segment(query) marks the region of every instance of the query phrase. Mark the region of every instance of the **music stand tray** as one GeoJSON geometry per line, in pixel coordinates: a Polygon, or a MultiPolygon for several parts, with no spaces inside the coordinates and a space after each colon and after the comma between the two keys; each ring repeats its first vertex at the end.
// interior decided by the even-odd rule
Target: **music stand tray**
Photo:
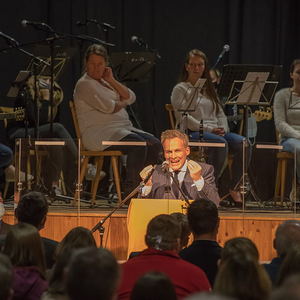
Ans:
{"type": "Polygon", "coordinates": [[[137,82],[148,81],[150,72],[155,64],[156,57],[155,53],[149,52],[119,52],[117,53],[112,53],[110,59],[111,57],[111,63],[115,73],[118,79],[122,82],[137,82]]]}

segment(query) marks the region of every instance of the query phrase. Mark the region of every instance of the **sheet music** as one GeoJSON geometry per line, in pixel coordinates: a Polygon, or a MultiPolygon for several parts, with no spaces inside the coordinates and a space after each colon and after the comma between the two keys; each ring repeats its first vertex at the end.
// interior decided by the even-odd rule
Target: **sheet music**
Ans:
{"type": "Polygon", "coordinates": [[[236,102],[240,104],[258,103],[260,99],[266,82],[269,76],[269,72],[248,72],[243,84],[236,102]]]}

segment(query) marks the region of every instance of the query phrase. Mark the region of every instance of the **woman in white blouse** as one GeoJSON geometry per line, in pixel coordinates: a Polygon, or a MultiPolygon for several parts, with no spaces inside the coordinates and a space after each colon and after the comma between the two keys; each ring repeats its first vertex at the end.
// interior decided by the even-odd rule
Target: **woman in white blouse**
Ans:
{"type": "Polygon", "coordinates": [[[243,147],[243,143],[244,137],[234,133],[230,133],[228,128],[227,119],[220,104],[209,74],[208,61],[206,55],[201,51],[197,49],[193,49],[187,53],[178,84],[174,87],[171,97],[171,101],[176,111],[175,113],[178,126],[188,131],[190,139],[195,140],[199,140],[203,136],[203,141],[224,143],[226,148],[209,148],[207,155],[207,162],[213,165],[215,170],[215,177],[219,179],[226,162],[228,151],[234,155],[234,159],[232,167],[232,178],[230,182],[230,194],[235,203],[241,203],[241,196],[238,190],[238,185],[242,175],[243,147]],[[206,79],[202,89],[197,88],[200,78],[206,79]]]}
{"type": "Polygon", "coordinates": [[[292,87],[282,89],[277,92],[274,99],[274,116],[276,128],[279,133],[280,133],[281,141],[284,150],[289,152],[296,153],[296,165],[297,179],[298,185],[300,182],[300,59],[295,59],[292,63],[290,69],[290,75],[292,82],[292,87]]]}
{"type": "Polygon", "coordinates": [[[74,97],[79,125],[83,143],[86,149],[95,151],[107,149],[114,150],[120,150],[127,155],[127,162],[126,175],[124,187],[126,194],[139,184],[140,179],[138,174],[146,165],[158,163],[159,154],[162,150],[160,141],[152,135],[134,127],[130,120],[126,110],[126,106],[134,103],[136,98],[134,92],[115,79],[112,70],[108,65],[108,57],[106,49],[100,45],[91,45],[87,50],[85,56],[85,64],[86,72],[77,82],[74,93],[74,97]],[[102,145],[102,140],[119,141],[140,141],[148,143],[146,147],[140,146],[112,146],[108,148],[102,145]]]}

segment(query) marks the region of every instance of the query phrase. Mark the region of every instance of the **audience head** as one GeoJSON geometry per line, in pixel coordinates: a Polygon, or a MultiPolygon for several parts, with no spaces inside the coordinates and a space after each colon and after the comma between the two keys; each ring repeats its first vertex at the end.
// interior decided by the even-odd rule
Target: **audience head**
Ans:
{"type": "Polygon", "coordinates": [[[69,263],[66,281],[66,287],[70,300],[79,300],[83,299],[96,300],[100,299],[105,300],[110,300],[114,298],[119,281],[119,267],[117,261],[110,251],[103,248],[98,249],[94,248],[83,248],[75,251],[69,263]]]}
{"type": "Polygon", "coordinates": [[[36,266],[43,276],[45,272],[45,261],[43,247],[39,233],[36,227],[26,223],[19,223],[11,227],[11,228],[7,234],[5,241],[3,252],[9,257],[13,266],[19,267],[30,266],[36,266]]]}
{"type": "Polygon", "coordinates": [[[217,206],[211,201],[204,199],[200,199],[202,200],[197,200],[191,203],[187,211],[187,216],[190,228],[196,238],[205,235],[211,235],[215,238],[218,231],[219,223],[219,219],[217,206]]]}
{"type": "Polygon", "coordinates": [[[246,238],[235,238],[226,242],[223,250],[219,270],[215,282],[214,291],[222,295],[239,299],[252,300],[260,300],[267,299],[271,290],[271,283],[265,270],[260,264],[258,260],[259,256],[258,251],[254,243],[250,240],[246,238]]]}
{"type": "Polygon", "coordinates": [[[187,135],[183,133],[178,130],[165,130],[161,135],[161,142],[163,147],[165,159],[168,163],[169,166],[173,171],[180,170],[185,163],[187,157],[190,153],[190,149],[188,145],[189,141],[187,135]]]}
{"type": "Polygon", "coordinates": [[[212,292],[200,292],[187,297],[185,300],[236,300],[235,298],[227,297],[222,295],[216,294],[212,292]]]}
{"type": "Polygon", "coordinates": [[[280,224],[277,228],[275,234],[274,244],[274,248],[276,249],[278,256],[280,256],[285,255],[292,246],[296,244],[300,244],[300,221],[296,220],[287,220],[280,224]]]}
{"type": "Polygon", "coordinates": [[[139,278],[135,284],[131,293],[131,300],[141,300],[139,299],[147,300],[166,300],[164,299],[172,300],[172,299],[176,300],[177,298],[174,287],[171,281],[167,275],[161,272],[153,271],[145,274],[139,278]]]}
{"type": "Polygon", "coordinates": [[[107,50],[101,45],[97,44],[93,44],[87,48],[84,58],[84,66],[85,70],[90,77],[96,80],[100,80],[102,77],[107,66],[108,62],[108,57],[107,50]]]}
{"type": "Polygon", "coordinates": [[[298,274],[299,276],[300,274],[300,245],[293,245],[289,250],[280,267],[280,269],[278,275],[277,285],[280,286],[289,276],[298,274]]]}
{"type": "Polygon", "coordinates": [[[189,240],[189,236],[191,233],[190,226],[189,228],[188,220],[186,215],[182,213],[176,212],[176,213],[169,214],[176,219],[179,224],[181,228],[180,247],[180,249],[185,248],[188,244],[189,240]]]}
{"type": "Polygon", "coordinates": [[[12,289],[13,273],[12,269],[12,265],[7,255],[0,253],[0,299],[6,300],[11,299],[12,293],[13,293],[12,289]]]}
{"type": "Polygon", "coordinates": [[[15,211],[16,219],[17,217],[18,222],[28,223],[34,226],[39,230],[43,228],[45,223],[48,210],[48,205],[46,197],[42,193],[33,191],[27,193],[22,196],[15,211]]]}
{"type": "Polygon", "coordinates": [[[181,229],[179,224],[175,218],[169,215],[165,214],[161,214],[153,218],[148,224],[145,238],[145,242],[148,247],[157,249],[158,250],[172,250],[179,251],[180,238],[181,234],[181,229]]]}
{"type": "Polygon", "coordinates": [[[300,275],[298,274],[296,275],[292,275],[285,280],[281,286],[273,291],[270,297],[270,300],[287,300],[285,299],[292,300],[300,300],[300,275]]]}
{"type": "Polygon", "coordinates": [[[58,245],[56,251],[56,262],[50,277],[49,284],[49,292],[60,292],[64,291],[64,287],[63,283],[65,271],[65,269],[71,257],[73,251],[77,249],[89,247],[97,248],[95,240],[91,232],[87,229],[83,227],[75,227],[67,233],[67,234],[63,239],[58,245]]]}

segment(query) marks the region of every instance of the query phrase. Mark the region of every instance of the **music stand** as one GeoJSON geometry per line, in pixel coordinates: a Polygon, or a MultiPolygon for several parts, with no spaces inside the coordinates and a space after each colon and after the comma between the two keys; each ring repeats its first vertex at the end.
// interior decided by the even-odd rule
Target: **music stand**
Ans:
{"type": "MultiPolygon", "coordinates": [[[[266,71],[267,72],[262,71],[258,66],[258,71],[253,69],[246,74],[243,80],[233,80],[227,100],[224,104],[232,104],[241,105],[245,108],[243,109],[244,129],[244,134],[246,138],[246,141],[244,141],[244,147],[248,146],[247,144],[249,140],[248,131],[248,109],[250,105],[265,105],[269,106],[271,102],[277,86],[279,81],[271,80],[266,80],[270,77],[271,73],[266,71]],[[268,86],[268,90],[264,88],[268,86]]],[[[244,196],[246,192],[245,179],[248,178],[248,174],[247,170],[248,162],[247,151],[245,151],[243,163],[243,173],[242,180],[243,184],[241,193],[243,194],[243,206],[244,204],[244,196]]],[[[257,195],[254,192],[250,187],[250,192],[256,202],[259,203],[261,202],[257,195]]]]}
{"type": "Polygon", "coordinates": [[[144,82],[148,80],[150,72],[155,64],[156,57],[155,53],[149,52],[119,52],[117,53],[112,53],[110,58],[112,66],[117,77],[121,82],[144,82]]]}
{"type": "Polygon", "coordinates": [[[194,86],[188,87],[183,96],[180,102],[179,108],[176,110],[181,113],[181,115],[179,127],[181,131],[187,133],[188,127],[188,115],[190,112],[194,112],[196,109],[196,104],[194,100],[198,96],[198,92],[202,90],[206,80],[205,78],[199,78],[195,84],[194,86]]]}
{"type": "MultiPolygon", "coordinates": [[[[268,75],[267,81],[272,81],[279,82],[282,66],[280,65],[254,65],[230,64],[224,66],[222,71],[222,75],[218,89],[218,94],[221,99],[227,100],[230,94],[232,88],[233,82],[239,80],[244,81],[246,77],[249,72],[269,72],[269,77],[268,75]]],[[[272,99],[272,94],[274,90],[272,86],[267,84],[264,88],[264,93],[268,99],[272,99]]]]}
{"type": "MultiPolygon", "coordinates": [[[[70,59],[75,49],[70,48],[66,48],[59,46],[51,47],[49,52],[49,46],[38,45],[33,48],[35,52],[39,53],[39,57],[49,63],[48,65],[38,64],[33,60],[30,61],[27,70],[34,71],[33,73],[35,77],[34,80],[35,84],[34,85],[36,90],[38,77],[48,77],[50,81],[50,129],[50,133],[53,134],[54,104],[54,81],[57,81],[59,77],[63,72],[64,68],[66,64],[70,59]],[[51,61],[53,56],[53,62],[51,61]]],[[[38,100],[35,92],[36,114],[36,138],[40,137],[39,136],[38,132],[39,124],[39,110],[37,102],[38,100]]]]}

